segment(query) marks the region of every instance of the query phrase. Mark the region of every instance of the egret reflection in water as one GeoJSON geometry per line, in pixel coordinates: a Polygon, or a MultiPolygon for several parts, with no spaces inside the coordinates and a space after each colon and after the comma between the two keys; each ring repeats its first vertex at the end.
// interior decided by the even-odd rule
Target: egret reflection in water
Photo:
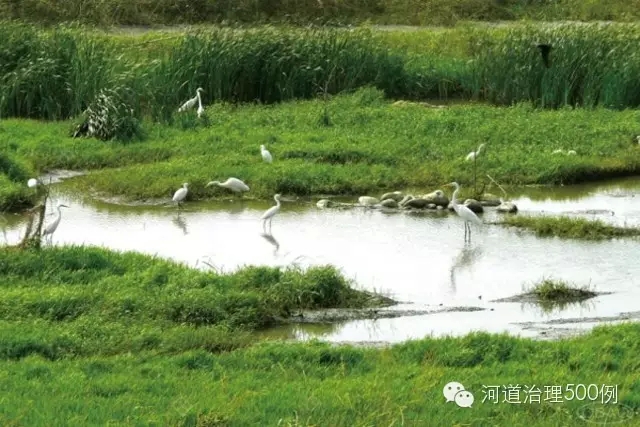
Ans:
{"type": "Polygon", "coordinates": [[[182,229],[183,234],[186,235],[188,234],[187,224],[184,218],[179,214],[177,216],[172,219],[172,223],[176,225],[181,231],[182,229]]]}
{"type": "Polygon", "coordinates": [[[272,234],[268,233],[261,233],[260,236],[266,240],[268,242],[275,248],[273,254],[276,255],[280,247],[279,243],[272,234]]]}
{"type": "Polygon", "coordinates": [[[455,274],[457,270],[463,269],[468,267],[479,258],[482,252],[482,247],[479,245],[473,245],[466,243],[463,247],[459,254],[455,257],[454,262],[450,270],[451,288],[452,293],[455,295],[456,291],[455,274]]]}

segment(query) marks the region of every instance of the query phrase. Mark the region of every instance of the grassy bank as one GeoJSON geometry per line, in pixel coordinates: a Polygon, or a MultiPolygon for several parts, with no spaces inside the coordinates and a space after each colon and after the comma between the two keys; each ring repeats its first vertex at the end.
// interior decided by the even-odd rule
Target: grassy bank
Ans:
{"type": "Polygon", "coordinates": [[[20,359],[34,353],[52,361],[69,356],[115,355],[148,350],[164,353],[175,353],[192,349],[204,349],[214,352],[240,347],[251,342],[250,332],[284,321],[301,309],[372,306],[378,301],[367,294],[353,289],[340,273],[329,267],[317,267],[307,270],[249,267],[227,275],[193,270],[184,266],[134,253],[117,253],[97,248],[79,247],[64,247],[31,252],[0,247],[0,284],[2,295],[0,302],[0,359],[20,359]]]}
{"type": "Polygon", "coordinates": [[[147,124],[149,137],[146,141],[126,144],[68,137],[69,122],[48,123],[20,120],[6,120],[0,125],[4,135],[16,144],[11,154],[39,170],[57,168],[94,170],[92,174],[69,181],[76,188],[134,200],[158,198],[168,200],[184,181],[190,183],[189,200],[228,196],[228,191],[215,187],[204,188],[207,182],[232,176],[242,179],[250,186],[250,197],[269,198],[276,193],[294,195],[341,194],[358,196],[396,190],[417,190],[428,192],[455,179],[467,190],[473,182],[473,167],[463,158],[481,143],[486,143],[486,151],[477,162],[479,182],[484,182],[487,173],[502,184],[571,183],[640,172],[640,149],[630,136],[638,132],[639,112],[630,110],[619,112],[604,109],[586,110],[538,110],[526,105],[504,108],[476,105],[455,105],[441,109],[427,108],[418,104],[395,105],[384,100],[380,92],[369,89],[331,99],[326,107],[322,101],[299,101],[270,106],[249,106],[238,108],[218,104],[208,108],[209,128],[194,120],[185,131],[175,127],[147,124]],[[262,163],[259,147],[265,143],[275,159],[272,164],[262,163]],[[553,155],[557,148],[577,150],[576,156],[553,155]],[[322,123],[325,107],[330,119],[329,127],[322,123]]]}
{"type": "Polygon", "coordinates": [[[546,237],[554,237],[569,238],[591,240],[602,240],[615,238],[640,236],[640,229],[636,228],[620,227],[609,225],[599,220],[589,220],[581,218],[543,216],[525,216],[519,215],[505,218],[502,224],[530,230],[534,232],[537,236],[546,237]]]}
{"type": "Polygon", "coordinates": [[[211,28],[189,33],[155,33],[141,37],[103,34],[71,27],[42,30],[30,25],[3,22],[0,28],[0,117],[65,119],[79,115],[94,102],[103,90],[108,89],[139,118],[149,117],[167,123],[174,123],[176,108],[202,87],[205,105],[216,101],[273,103],[295,99],[305,99],[372,86],[384,91],[387,97],[410,99],[456,98],[485,100],[503,106],[527,100],[540,107],[580,106],[633,107],[640,105],[640,85],[635,77],[640,73],[640,57],[634,52],[640,38],[640,25],[588,25],[485,27],[462,27],[442,33],[430,31],[389,33],[361,28],[353,30],[318,28],[261,27],[248,29],[211,28]],[[548,69],[544,64],[536,43],[552,45],[548,69]]]}
{"type": "Polygon", "coordinates": [[[82,0],[69,0],[64,2],[27,0],[17,2],[10,0],[0,0],[0,15],[42,23],[56,23],[64,21],[81,21],[86,23],[102,25],[138,25],[235,22],[250,23],[274,23],[317,24],[328,23],[332,24],[359,23],[366,21],[383,24],[428,25],[450,25],[462,20],[492,21],[522,19],[545,20],[609,20],[628,21],[640,19],[640,12],[636,1],[609,0],[594,0],[587,2],[576,0],[538,1],[516,0],[489,1],[475,0],[385,0],[344,2],[335,0],[319,2],[311,0],[293,2],[285,0],[219,2],[210,0],[191,1],[183,0],[160,0],[152,2],[139,0],[124,3],[113,0],[102,1],[89,8],[82,0]]]}
{"type": "Polygon", "coordinates": [[[607,422],[622,426],[637,426],[637,412],[640,407],[640,377],[637,358],[639,325],[628,324],[598,328],[588,336],[553,342],[538,342],[501,335],[475,334],[460,338],[424,339],[381,350],[332,346],[318,343],[294,344],[263,343],[244,349],[218,354],[199,349],[169,356],[143,350],[111,357],[102,356],[51,361],[33,356],[16,361],[0,361],[1,389],[3,393],[3,410],[0,415],[3,425],[41,426],[68,423],[87,425],[239,426],[250,425],[332,425],[336,426],[403,425],[449,426],[454,425],[580,425],[586,416],[594,421],[598,411],[607,411],[607,422]],[[459,381],[476,398],[471,408],[460,408],[454,402],[445,403],[443,388],[450,381],[459,381]],[[579,385],[617,386],[617,403],[601,404],[601,394],[594,395],[596,403],[584,398],[579,385]],[[505,403],[502,387],[520,385],[519,403],[505,403]],[[483,386],[500,388],[499,403],[484,401],[483,386]],[[558,403],[548,402],[545,386],[561,386],[562,397],[558,403]],[[525,386],[540,389],[540,403],[526,401],[525,386]],[[579,395],[571,399],[567,384],[573,384],[579,395]],[[591,402],[591,412],[580,409],[591,402]]]}

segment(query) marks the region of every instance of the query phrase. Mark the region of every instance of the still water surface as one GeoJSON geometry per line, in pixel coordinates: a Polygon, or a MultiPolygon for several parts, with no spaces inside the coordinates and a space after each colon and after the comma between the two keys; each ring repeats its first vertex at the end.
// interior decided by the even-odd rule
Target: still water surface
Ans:
{"type": "MultiPolygon", "coordinates": [[[[345,210],[317,209],[314,202],[283,202],[282,210],[274,219],[270,237],[264,235],[259,217],[269,206],[268,202],[240,201],[188,203],[180,214],[173,206],[124,206],[77,198],[59,191],[52,202],[69,204],[54,238],[54,244],[77,244],[98,245],[118,250],[133,250],[174,259],[199,268],[215,268],[226,273],[245,265],[285,266],[294,263],[302,266],[330,264],[338,267],[361,288],[382,292],[403,303],[402,308],[415,309],[469,306],[487,308],[477,312],[454,312],[387,319],[352,321],[341,324],[279,328],[266,334],[304,339],[314,337],[337,342],[396,342],[429,335],[462,334],[476,330],[499,332],[507,331],[529,337],[537,333],[516,323],[563,318],[611,316],[640,310],[640,245],[637,240],[616,240],[597,243],[535,237],[527,232],[491,225],[473,229],[471,245],[463,242],[463,223],[455,215],[444,212],[429,212],[422,214],[393,213],[358,208],[345,210]],[[562,279],[614,294],[600,296],[585,303],[547,314],[537,307],[516,303],[495,303],[490,300],[512,296],[544,278],[562,279]]],[[[640,178],[634,178],[605,184],[550,188],[530,188],[517,190],[513,199],[523,214],[558,214],[577,215],[625,226],[640,226],[640,178]]],[[[12,243],[20,239],[22,224],[19,216],[7,216],[6,239],[12,243]]],[[[483,216],[486,221],[496,221],[499,215],[489,209],[483,216]]],[[[594,325],[589,323],[572,325],[579,328],[594,325]]]]}

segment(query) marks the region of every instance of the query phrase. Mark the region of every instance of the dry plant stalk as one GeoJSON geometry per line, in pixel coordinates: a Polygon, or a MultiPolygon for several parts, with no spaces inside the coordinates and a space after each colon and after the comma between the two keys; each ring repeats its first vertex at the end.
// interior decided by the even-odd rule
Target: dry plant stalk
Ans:
{"type": "Polygon", "coordinates": [[[506,199],[507,197],[508,199],[508,195],[507,193],[501,185],[497,182],[489,175],[487,173],[487,176],[492,182],[498,186],[503,193],[506,199]]]}

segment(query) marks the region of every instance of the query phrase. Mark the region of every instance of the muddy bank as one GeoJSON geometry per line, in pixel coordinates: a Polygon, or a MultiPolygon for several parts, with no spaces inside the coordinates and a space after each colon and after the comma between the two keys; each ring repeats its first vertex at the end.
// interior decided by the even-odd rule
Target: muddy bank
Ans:
{"type": "Polygon", "coordinates": [[[523,330],[530,331],[537,333],[534,339],[547,340],[557,340],[570,338],[586,334],[590,332],[594,323],[599,325],[607,322],[640,321],[640,311],[634,312],[627,312],[621,313],[615,316],[605,316],[553,319],[542,322],[521,322],[512,324],[520,326],[523,330]],[[559,327],[553,325],[574,325],[574,327],[559,327]],[[580,325],[584,327],[575,327],[580,325]]]}
{"type": "Polygon", "coordinates": [[[385,319],[412,316],[417,316],[449,312],[472,312],[486,310],[484,308],[469,306],[461,306],[459,307],[445,307],[434,309],[404,309],[384,307],[380,308],[350,309],[331,309],[303,311],[286,319],[280,319],[284,323],[294,323],[298,324],[311,323],[329,323],[344,322],[356,320],[366,320],[385,319]]]}

